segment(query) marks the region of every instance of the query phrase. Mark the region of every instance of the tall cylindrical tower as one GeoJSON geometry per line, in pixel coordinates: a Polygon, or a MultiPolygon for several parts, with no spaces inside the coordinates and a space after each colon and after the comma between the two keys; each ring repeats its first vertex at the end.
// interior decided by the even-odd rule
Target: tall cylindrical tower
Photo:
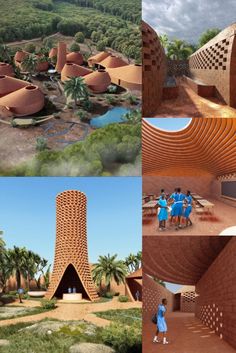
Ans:
{"type": "Polygon", "coordinates": [[[79,191],[70,190],[60,193],[56,199],[56,241],[54,265],[53,271],[47,297],[51,298],[54,296],[60,298],[68,291],[68,287],[75,287],[77,292],[82,293],[83,297],[92,300],[98,299],[94,284],[92,280],[90,268],[88,260],[87,235],[87,222],[86,218],[87,214],[87,200],[85,194],[79,191]]]}
{"type": "Polygon", "coordinates": [[[58,45],[57,58],[56,71],[60,73],[62,73],[61,72],[63,68],[66,63],[66,59],[67,51],[66,43],[62,42],[59,42],[58,45]]]}

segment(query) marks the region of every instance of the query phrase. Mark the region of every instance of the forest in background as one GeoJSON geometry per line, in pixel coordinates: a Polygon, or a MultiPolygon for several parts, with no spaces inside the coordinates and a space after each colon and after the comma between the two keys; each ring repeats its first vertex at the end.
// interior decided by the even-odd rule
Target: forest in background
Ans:
{"type": "Polygon", "coordinates": [[[114,0],[39,0],[19,0],[15,1],[11,0],[0,0],[1,15],[0,20],[0,42],[5,43],[36,38],[44,37],[57,32],[69,36],[73,36],[78,32],[83,32],[86,39],[91,39],[95,44],[100,43],[140,62],[141,50],[141,35],[139,26],[141,19],[141,5],[139,0],[135,0],[131,2],[127,0],[122,0],[118,2],[114,0]]]}

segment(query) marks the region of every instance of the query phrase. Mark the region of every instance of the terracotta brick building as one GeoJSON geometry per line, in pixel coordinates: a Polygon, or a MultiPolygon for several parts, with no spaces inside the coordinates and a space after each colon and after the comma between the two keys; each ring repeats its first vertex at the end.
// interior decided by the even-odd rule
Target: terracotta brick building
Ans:
{"type": "Polygon", "coordinates": [[[214,86],[214,92],[216,96],[222,100],[228,105],[232,107],[236,107],[236,24],[232,24],[221,32],[197,51],[189,58],[190,71],[191,77],[196,80],[200,80],[205,84],[214,86]]]}
{"type": "Polygon", "coordinates": [[[166,76],[166,57],[164,51],[162,47],[159,39],[155,31],[146,23],[142,20],[142,46],[143,54],[142,52],[143,66],[143,106],[142,104],[143,112],[143,116],[146,117],[154,115],[158,106],[159,106],[162,100],[163,92],[163,88],[166,76]]]}
{"type": "MultiPolygon", "coordinates": [[[[236,307],[236,290],[235,286],[236,280],[236,237],[211,237],[201,236],[192,238],[185,236],[170,237],[169,236],[156,238],[150,237],[145,237],[144,241],[143,258],[144,258],[143,265],[145,273],[164,281],[186,285],[192,285],[196,286],[196,307],[195,314],[202,322],[205,325],[212,329],[220,337],[236,348],[236,319],[235,315],[236,307]]],[[[145,276],[143,294],[144,318],[151,301],[155,302],[154,296],[157,291],[153,290],[154,284],[149,282],[150,276],[147,282],[145,276]]],[[[162,289],[161,296],[166,296],[170,294],[162,289]]]]}
{"type": "Polygon", "coordinates": [[[87,202],[86,196],[82,192],[73,190],[60,193],[56,198],[56,240],[54,264],[52,276],[49,288],[47,293],[47,297],[50,298],[54,297],[61,298],[63,293],[67,293],[68,287],[76,287],[77,292],[82,293],[83,298],[91,300],[96,300],[98,297],[91,275],[91,271],[88,259],[87,236],[87,222],[86,218],[87,202]]]}

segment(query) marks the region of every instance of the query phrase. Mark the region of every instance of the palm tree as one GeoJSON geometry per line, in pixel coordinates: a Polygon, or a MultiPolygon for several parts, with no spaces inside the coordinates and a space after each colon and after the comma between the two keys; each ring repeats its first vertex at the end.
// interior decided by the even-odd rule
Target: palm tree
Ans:
{"type": "Polygon", "coordinates": [[[142,119],[141,111],[138,109],[134,109],[136,110],[133,110],[124,114],[122,118],[124,121],[125,122],[129,124],[135,125],[141,123],[142,119]]]}
{"type": "Polygon", "coordinates": [[[21,286],[21,276],[26,279],[27,277],[26,260],[27,256],[27,252],[26,248],[21,248],[14,246],[14,248],[13,249],[9,249],[8,254],[9,263],[10,267],[11,274],[15,274],[16,278],[17,286],[18,290],[21,286]]]}
{"type": "Polygon", "coordinates": [[[169,44],[169,40],[167,35],[165,33],[164,35],[160,35],[159,38],[161,44],[164,49],[168,49],[167,48],[169,44]]]}
{"type": "Polygon", "coordinates": [[[7,282],[11,276],[12,272],[11,271],[9,259],[8,254],[8,250],[3,249],[5,250],[1,253],[0,260],[0,288],[2,293],[4,293],[6,289],[7,282]]]}
{"type": "Polygon", "coordinates": [[[66,82],[64,87],[64,91],[67,98],[70,97],[74,100],[74,107],[76,108],[78,101],[82,99],[85,100],[87,100],[89,95],[88,90],[83,78],[81,77],[74,77],[67,81],[66,82]]]}
{"type": "Polygon", "coordinates": [[[49,286],[50,282],[51,267],[51,263],[47,268],[46,272],[43,274],[44,282],[45,289],[47,290],[49,286]]]}
{"type": "Polygon", "coordinates": [[[92,276],[95,283],[100,287],[104,280],[107,292],[109,292],[111,287],[111,282],[114,280],[116,283],[118,285],[125,282],[124,281],[127,273],[127,271],[126,267],[123,261],[117,260],[117,254],[110,256],[110,254],[106,255],[108,256],[99,256],[99,259],[92,271],[92,276]]]}
{"type": "Polygon", "coordinates": [[[34,54],[31,54],[24,58],[24,59],[21,64],[23,69],[26,71],[28,71],[31,76],[34,73],[39,62],[39,58],[34,54]]]}
{"type": "Polygon", "coordinates": [[[135,271],[136,266],[137,258],[135,254],[130,253],[128,257],[126,257],[125,262],[125,264],[128,268],[129,273],[131,273],[135,271]]]}
{"type": "Polygon", "coordinates": [[[27,280],[27,286],[29,290],[30,288],[30,282],[34,279],[37,272],[37,262],[41,261],[40,260],[40,256],[32,251],[31,250],[27,250],[25,254],[25,272],[27,280]]]}
{"type": "Polygon", "coordinates": [[[177,39],[176,39],[170,43],[169,44],[167,48],[167,56],[172,59],[177,60],[184,60],[188,58],[193,52],[193,49],[185,41],[177,39]]]}

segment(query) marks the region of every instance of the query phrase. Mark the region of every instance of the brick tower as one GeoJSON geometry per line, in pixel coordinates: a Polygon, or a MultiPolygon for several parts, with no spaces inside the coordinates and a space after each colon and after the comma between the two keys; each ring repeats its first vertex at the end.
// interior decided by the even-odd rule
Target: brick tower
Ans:
{"type": "Polygon", "coordinates": [[[56,297],[62,299],[63,293],[67,293],[69,287],[76,287],[77,292],[82,293],[83,298],[91,300],[95,300],[98,298],[92,278],[88,259],[86,218],[87,202],[86,196],[81,192],[72,190],[60,193],[56,199],[56,241],[54,265],[53,271],[49,288],[47,294],[48,298],[56,297]]]}

